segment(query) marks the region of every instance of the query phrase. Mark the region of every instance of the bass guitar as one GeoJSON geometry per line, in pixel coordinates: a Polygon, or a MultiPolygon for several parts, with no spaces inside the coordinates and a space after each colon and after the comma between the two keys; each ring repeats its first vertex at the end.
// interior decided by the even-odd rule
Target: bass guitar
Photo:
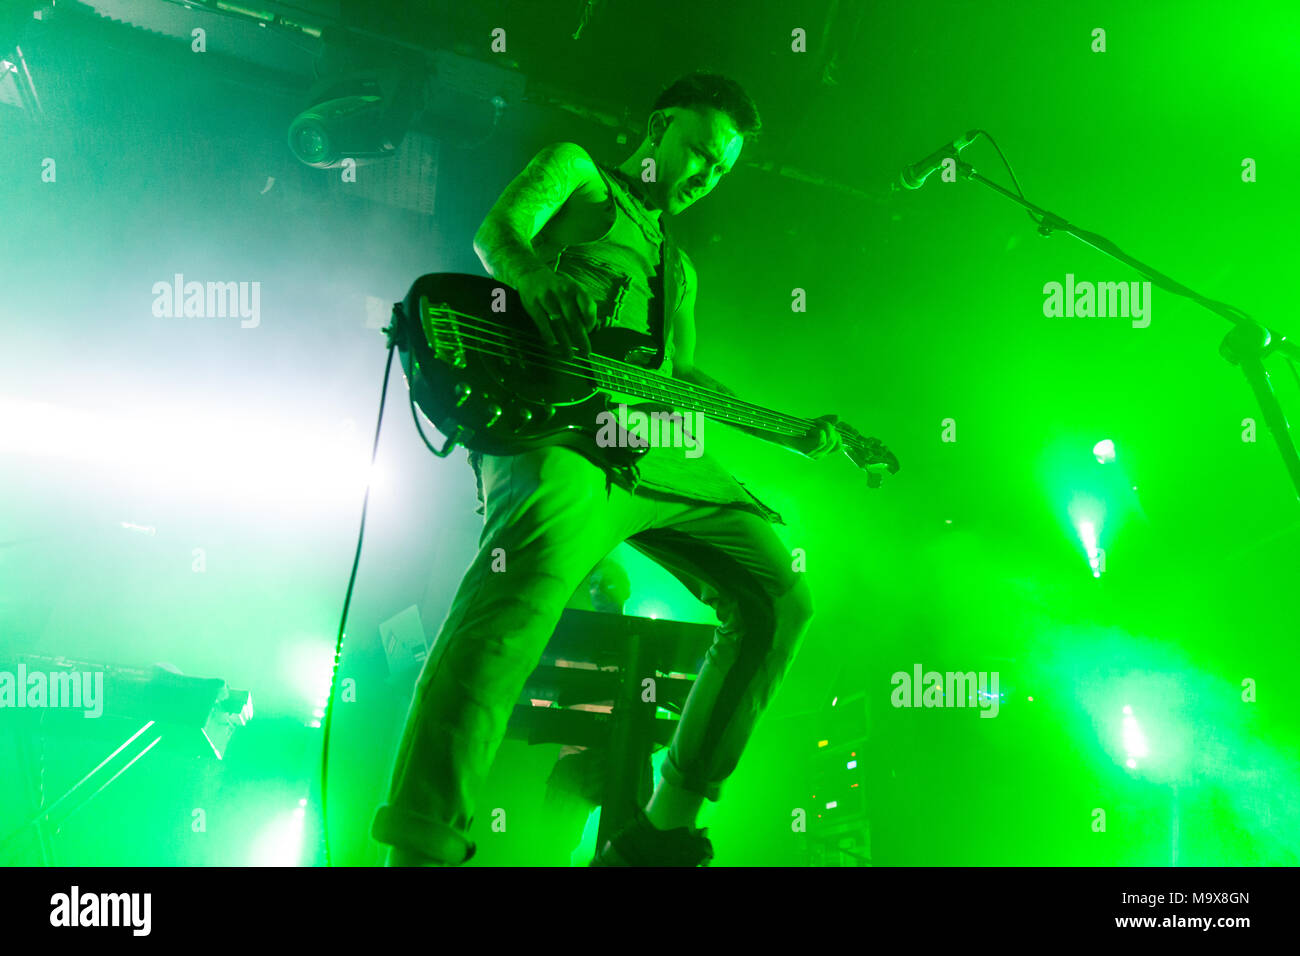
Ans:
{"type": "MultiPolygon", "coordinates": [[[[658,344],[648,335],[621,328],[597,329],[590,334],[592,352],[588,357],[546,345],[516,291],[494,279],[466,274],[435,273],[417,278],[403,302],[394,304],[392,324],[385,330],[400,354],[411,401],[448,440],[433,452],[443,458],[457,445],[489,455],[510,455],[549,445],[566,445],[599,463],[625,467],[648,450],[640,441],[601,441],[602,425],[619,405],[699,413],[712,420],[791,437],[807,435],[819,423],[749,403],[713,389],[660,374],[645,365],[660,358],[658,344]]],[[[882,443],[841,422],[836,424],[846,455],[861,468],[884,463],[892,474],[899,470],[898,460],[882,443]]],[[[869,471],[869,486],[879,486],[880,475],[869,471]]]]}

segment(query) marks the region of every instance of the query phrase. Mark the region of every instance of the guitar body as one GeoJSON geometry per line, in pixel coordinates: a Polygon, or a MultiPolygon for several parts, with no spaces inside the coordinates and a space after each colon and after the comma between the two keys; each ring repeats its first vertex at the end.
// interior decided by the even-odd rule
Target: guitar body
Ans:
{"type": "MultiPolygon", "coordinates": [[[[647,450],[624,441],[597,443],[601,413],[617,403],[617,395],[596,388],[600,373],[583,357],[546,348],[516,291],[495,279],[467,274],[426,274],[415,281],[404,301],[395,308],[390,336],[396,341],[413,402],[450,441],[489,455],[510,455],[549,445],[566,445],[599,462],[622,466],[634,461],[647,450]]],[[[651,369],[659,367],[659,353],[651,337],[625,329],[612,328],[591,333],[592,350],[597,354],[651,369]]]]}

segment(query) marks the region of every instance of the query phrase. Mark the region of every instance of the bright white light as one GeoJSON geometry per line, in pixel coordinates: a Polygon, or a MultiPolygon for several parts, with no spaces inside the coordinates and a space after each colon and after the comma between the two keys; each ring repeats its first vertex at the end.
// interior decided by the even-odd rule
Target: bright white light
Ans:
{"type": "Polygon", "coordinates": [[[274,867],[297,866],[302,864],[304,809],[300,806],[290,813],[284,814],[265,827],[257,836],[249,866],[274,867]]]}
{"type": "Polygon", "coordinates": [[[629,612],[634,616],[647,617],[653,619],[671,619],[671,608],[665,603],[653,600],[643,600],[636,605],[636,609],[629,612]]]}
{"type": "Polygon", "coordinates": [[[1093,447],[1093,453],[1099,463],[1105,464],[1114,461],[1116,456],[1114,445],[1112,440],[1107,439],[1099,442],[1093,447]]]}
{"type": "Polygon", "coordinates": [[[1083,545],[1094,578],[1099,578],[1101,573],[1101,551],[1099,547],[1099,533],[1105,511],[1101,504],[1089,496],[1076,494],[1069,507],[1070,518],[1083,545]]]}
{"type": "Polygon", "coordinates": [[[1097,537],[1093,521],[1081,521],[1078,526],[1078,530],[1082,541],[1090,556],[1090,562],[1096,559],[1097,549],[1097,537]]]}
{"type": "Polygon", "coordinates": [[[289,504],[332,504],[364,494],[368,478],[374,487],[383,487],[382,475],[370,468],[370,448],[358,428],[293,420],[276,421],[253,411],[213,417],[210,412],[172,408],[102,411],[71,408],[18,399],[0,398],[0,454],[14,454],[92,464],[134,484],[158,487],[208,498],[219,494],[246,501],[251,498],[289,504]]]}
{"type": "Polygon", "coordinates": [[[304,709],[310,708],[316,720],[310,726],[319,726],[319,718],[324,717],[324,708],[319,702],[327,699],[333,670],[335,644],[333,640],[305,638],[285,642],[281,648],[280,664],[283,683],[293,688],[304,704],[304,709]]]}
{"type": "Polygon", "coordinates": [[[1124,747],[1130,759],[1135,758],[1145,758],[1148,754],[1147,742],[1135,716],[1131,714],[1131,709],[1126,707],[1127,712],[1124,716],[1122,734],[1124,747]]]}

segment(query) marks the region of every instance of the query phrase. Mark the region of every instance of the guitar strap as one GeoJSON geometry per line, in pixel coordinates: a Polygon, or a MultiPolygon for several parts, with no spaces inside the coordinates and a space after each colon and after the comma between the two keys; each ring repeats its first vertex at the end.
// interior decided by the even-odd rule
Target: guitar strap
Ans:
{"type": "MultiPolygon", "coordinates": [[[[656,273],[648,280],[652,296],[649,311],[648,331],[657,351],[656,355],[655,368],[661,367],[666,357],[665,325],[667,314],[676,308],[678,290],[677,271],[678,263],[675,243],[661,213],[658,223],[662,240],[660,244],[660,259],[656,273]]],[[[631,183],[628,177],[616,168],[609,167],[608,171],[630,188],[631,183]]],[[[639,201],[632,189],[628,188],[635,201],[639,201]]]]}
{"type": "Polygon", "coordinates": [[[665,322],[668,310],[676,305],[677,290],[677,251],[671,235],[661,215],[660,226],[663,239],[660,248],[660,262],[656,275],[649,281],[653,295],[649,321],[649,331],[657,350],[656,367],[662,366],[666,356],[665,322]]]}

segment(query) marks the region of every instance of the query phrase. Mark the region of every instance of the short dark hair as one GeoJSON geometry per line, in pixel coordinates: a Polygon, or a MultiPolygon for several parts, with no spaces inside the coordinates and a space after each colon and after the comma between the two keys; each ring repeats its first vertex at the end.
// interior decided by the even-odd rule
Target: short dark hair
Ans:
{"type": "Polygon", "coordinates": [[[761,120],[755,103],[740,85],[730,78],[712,72],[696,72],[682,77],[662,91],[653,104],[652,112],[671,107],[709,107],[719,110],[728,116],[739,133],[747,139],[752,139],[761,129],[761,120]]]}

